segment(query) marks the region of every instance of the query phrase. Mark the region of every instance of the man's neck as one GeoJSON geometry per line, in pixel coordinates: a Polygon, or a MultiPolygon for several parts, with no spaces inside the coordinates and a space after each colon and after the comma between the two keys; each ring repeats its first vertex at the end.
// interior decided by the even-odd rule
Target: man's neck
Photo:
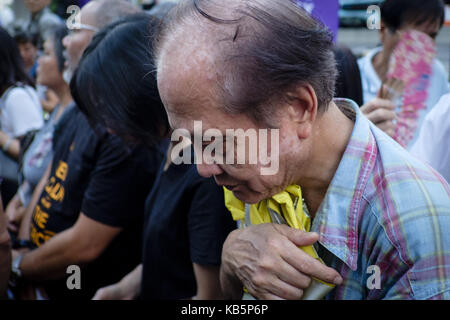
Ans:
{"type": "Polygon", "coordinates": [[[302,189],[305,201],[312,216],[316,214],[340,163],[349,141],[353,130],[354,122],[345,115],[334,102],[331,102],[328,111],[321,115],[317,122],[315,135],[313,136],[311,156],[305,169],[306,174],[300,179],[299,183],[302,189]]]}
{"type": "Polygon", "coordinates": [[[60,102],[61,107],[65,107],[66,106],[73,101],[70,90],[69,86],[65,84],[58,87],[51,89],[54,91],[58,98],[60,102]]]}

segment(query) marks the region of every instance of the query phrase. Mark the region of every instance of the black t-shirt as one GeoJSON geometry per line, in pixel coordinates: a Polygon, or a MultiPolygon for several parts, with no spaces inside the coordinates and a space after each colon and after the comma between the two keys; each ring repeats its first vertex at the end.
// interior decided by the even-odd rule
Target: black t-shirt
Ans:
{"type": "Polygon", "coordinates": [[[144,231],[143,268],[141,299],[180,299],[189,298],[195,295],[197,291],[192,262],[202,265],[220,266],[222,246],[228,234],[237,227],[224,203],[224,190],[218,186],[212,178],[207,179],[199,176],[195,165],[170,165],[166,171],[163,170],[165,160],[163,160],[152,190],[146,202],[146,223],[144,231]]]}
{"type": "Polygon", "coordinates": [[[44,284],[50,299],[67,298],[91,298],[98,288],[115,283],[128,273],[141,261],[142,241],[142,228],[144,221],[144,210],[145,200],[152,186],[163,155],[156,148],[152,150],[142,147],[128,147],[117,137],[107,133],[106,130],[93,130],[85,117],[75,105],[64,115],[55,131],[54,142],[54,153],[50,177],[35,208],[30,233],[31,239],[38,247],[56,234],[74,226],[81,212],[88,217],[105,225],[124,228],[96,260],[82,267],[81,272],[81,290],[67,290],[66,278],[54,281],[48,281],[44,284]]]}

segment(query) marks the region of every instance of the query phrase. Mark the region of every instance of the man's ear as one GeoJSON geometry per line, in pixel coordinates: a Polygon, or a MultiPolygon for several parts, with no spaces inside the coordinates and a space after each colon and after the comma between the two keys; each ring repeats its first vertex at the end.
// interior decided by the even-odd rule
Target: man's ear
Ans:
{"type": "Polygon", "coordinates": [[[289,91],[287,94],[287,99],[288,103],[287,108],[287,114],[291,122],[295,124],[299,138],[306,139],[311,133],[313,124],[317,116],[318,108],[318,100],[314,90],[310,84],[302,84],[289,91]]]}

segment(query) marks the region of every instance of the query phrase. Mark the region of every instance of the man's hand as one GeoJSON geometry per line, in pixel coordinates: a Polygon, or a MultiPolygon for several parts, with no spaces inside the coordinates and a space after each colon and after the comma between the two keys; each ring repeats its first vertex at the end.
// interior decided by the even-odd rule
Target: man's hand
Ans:
{"type": "Polygon", "coordinates": [[[395,127],[394,120],[396,119],[395,106],[390,100],[384,99],[377,97],[361,107],[362,113],[373,123],[383,131],[393,138],[395,131],[395,127]]]}
{"type": "Polygon", "coordinates": [[[135,297],[131,294],[127,294],[124,289],[121,285],[121,282],[111,285],[98,289],[94,296],[91,300],[131,300],[135,297]]]}
{"type": "Polygon", "coordinates": [[[238,230],[233,231],[225,242],[222,255],[221,278],[222,288],[226,298],[240,298],[242,291],[242,286],[246,287],[250,294],[259,299],[301,299],[303,292],[311,284],[311,276],[329,283],[333,283],[338,285],[342,283],[342,278],[335,270],[328,267],[310,256],[298,247],[311,245],[318,241],[318,233],[306,233],[284,225],[270,224],[261,224],[238,230]]]}
{"type": "Polygon", "coordinates": [[[125,276],[122,280],[115,284],[111,285],[98,289],[94,296],[91,300],[131,300],[136,298],[140,293],[141,284],[142,276],[142,264],[139,264],[135,269],[125,276]]]}

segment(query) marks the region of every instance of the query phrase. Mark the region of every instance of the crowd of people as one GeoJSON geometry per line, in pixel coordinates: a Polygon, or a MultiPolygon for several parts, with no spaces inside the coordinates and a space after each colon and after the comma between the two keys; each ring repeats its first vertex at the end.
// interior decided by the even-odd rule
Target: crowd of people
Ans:
{"type": "MultiPolygon", "coordinates": [[[[407,105],[404,97],[412,91],[408,81],[392,77],[402,37],[416,31],[432,43],[444,24],[444,3],[440,0],[385,0],[381,7],[380,47],[357,60],[350,49],[335,45],[329,30],[292,0],[198,0],[158,1],[149,11],[125,0],[91,0],[82,6],[77,26],[70,28],[48,8],[50,1],[24,1],[30,12],[30,22],[20,31],[15,23],[0,28],[0,172],[1,182],[0,225],[0,296],[10,300],[109,299],[299,299],[310,294],[314,279],[330,287],[319,298],[332,299],[450,299],[450,194],[450,90],[447,72],[436,58],[430,60],[426,84],[418,89],[421,97],[407,105]],[[202,136],[207,131],[278,129],[278,171],[268,176],[260,173],[269,163],[233,163],[206,158],[216,140],[203,138],[201,147],[195,146],[195,122],[202,121],[202,136]],[[68,266],[80,266],[80,287],[68,286],[68,266]],[[367,286],[373,265],[381,269],[376,287],[367,286]],[[260,223],[255,217],[268,211],[271,218],[260,223]],[[290,220],[308,218],[304,229],[290,220]],[[187,134],[177,140],[172,137],[181,130],[187,134]],[[318,257],[301,249],[310,246],[318,257]],[[292,219],[280,213],[297,212],[292,219]],[[231,199],[239,210],[230,209],[231,199]],[[414,103],[423,107],[411,111],[414,103]]],[[[239,147],[228,151],[234,160],[239,147]]]]}

